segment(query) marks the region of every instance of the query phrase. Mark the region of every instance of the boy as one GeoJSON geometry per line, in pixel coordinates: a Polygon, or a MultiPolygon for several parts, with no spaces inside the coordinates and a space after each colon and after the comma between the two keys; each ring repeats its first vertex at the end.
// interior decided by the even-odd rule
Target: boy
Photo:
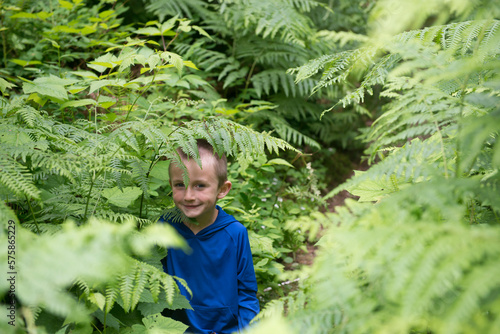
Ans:
{"type": "MultiPolygon", "coordinates": [[[[187,241],[192,250],[189,254],[177,249],[169,249],[167,257],[162,260],[166,273],[185,279],[193,295],[190,301],[193,310],[182,310],[181,317],[178,312],[166,314],[189,325],[187,332],[208,334],[213,333],[221,334],[237,332],[245,327],[259,311],[259,303],[256,296],[257,286],[247,231],[234,217],[226,213],[216,204],[217,200],[225,197],[233,185],[227,179],[227,161],[225,156],[220,158],[214,153],[213,148],[206,140],[197,140],[202,165],[201,169],[194,159],[190,158],[180,150],[181,159],[187,169],[189,184],[185,185],[183,176],[184,171],[172,162],[169,171],[174,203],[185,217],[180,224],[167,220],[187,241]]],[[[181,293],[189,299],[190,295],[183,286],[179,286],[181,293]]]]}

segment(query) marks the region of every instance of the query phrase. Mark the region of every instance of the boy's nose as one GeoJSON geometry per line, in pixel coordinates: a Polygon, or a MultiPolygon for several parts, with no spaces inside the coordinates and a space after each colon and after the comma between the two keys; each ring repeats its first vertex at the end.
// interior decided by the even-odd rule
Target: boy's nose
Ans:
{"type": "Polygon", "coordinates": [[[187,200],[194,200],[194,192],[193,190],[189,185],[186,189],[184,196],[184,199],[187,200]]]}

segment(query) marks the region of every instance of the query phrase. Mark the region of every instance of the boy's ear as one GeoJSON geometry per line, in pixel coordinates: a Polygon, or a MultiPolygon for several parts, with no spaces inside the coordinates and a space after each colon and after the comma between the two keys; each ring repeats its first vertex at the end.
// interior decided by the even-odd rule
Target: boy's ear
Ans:
{"type": "Polygon", "coordinates": [[[217,199],[221,199],[225,197],[228,193],[232,187],[232,183],[228,180],[224,182],[222,186],[220,186],[219,191],[217,197],[217,199]]]}

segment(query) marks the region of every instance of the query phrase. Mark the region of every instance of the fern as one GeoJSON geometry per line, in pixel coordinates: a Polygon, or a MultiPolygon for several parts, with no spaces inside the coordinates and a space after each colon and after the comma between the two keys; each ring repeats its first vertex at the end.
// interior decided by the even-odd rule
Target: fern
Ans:
{"type": "MultiPolygon", "coordinates": [[[[322,77],[315,87],[313,92],[321,88],[331,86],[346,80],[353,71],[360,70],[366,71],[361,86],[337,102],[345,105],[362,102],[366,93],[372,93],[372,86],[385,83],[389,72],[404,58],[414,59],[414,63],[405,63],[406,68],[410,65],[416,69],[427,63],[432,54],[424,56],[415,57],[416,51],[412,43],[422,42],[425,47],[419,50],[430,51],[432,45],[437,41],[441,41],[440,45],[445,52],[456,53],[467,54],[467,48],[476,45],[470,42],[478,38],[484,38],[484,42],[480,39],[478,52],[485,55],[498,53],[497,44],[488,42],[498,40],[497,26],[498,22],[482,21],[477,21],[466,24],[467,30],[463,24],[451,24],[447,26],[433,27],[429,29],[404,33],[395,37],[392,43],[382,46],[369,46],[351,51],[347,51],[332,55],[326,55],[311,61],[307,64],[290,70],[291,74],[296,74],[296,81],[301,81],[323,71],[322,77]],[[394,52],[379,59],[378,54],[385,48],[394,52]],[[479,31],[488,31],[488,35],[481,35],[479,31]],[[459,39],[467,43],[458,43],[459,39]]],[[[438,75],[434,74],[430,76],[421,72],[421,76],[426,75],[428,79],[435,79],[438,75]]],[[[439,71],[440,75],[447,71],[439,71]]],[[[484,55],[480,58],[486,59],[484,55]]]]}
{"type": "Polygon", "coordinates": [[[323,310],[332,310],[332,319],[336,310],[343,309],[343,318],[352,320],[343,324],[329,322],[332,327],[336,325],[349,332],[369,331],[374,329],[385,330],[392,328],[405,332],[424,323],[439,332],[467,332],[468,327],[480,332],[483,322],[474,320],[482,312],[478,308],[493,295],[498,294],[499,280],[490,278],[497,275],[496,255],[498,251],[495,241],[498,231],[495,227],[472,228],[449,221],[444,224],[438,218],[447,216],[452,209],[442,202],[432,202],[439,198],[446,198],[450,188],[443,188],[429,200],[427,192],[422,194],[423,187],[406,191],[396,199],[398,204],[385,201],[360,217],[356,207],[350,207],[354,212],[355,223],[332,229],[322,242],[324,249],[329,249],[319,259],[316,279],[321,283],[314,287],[316,299],[314,303],[323,310]],[[405,208],[416,206],[419,202],[424,204],[430,211],[422,217],[413,214],[405,208]],[[377,304],[370,306],[370,300],[358,301],[367,307],[364,312],[354,298],[357,294],[356,289],[377,304]],[[344,291],[350,291],[334,298],[324,295],[326,291],[337,291],[337,284],[344,291]],[[480,274],[489,280],[487,285],[481,280],[475,279],[480,274]],[[327,259],[334,267],[321,265],[327,259]],[[352,285],[357,280],[367,283],[362,285],[352,285]],[[349,258],[347,264],[341,262],[341,258],[349,258]],[[344,278],[337,275],[335,271],[343,272],[344,278]],[[335,279],[323,280],[332,274],[335,279]],[[379,308],[378,312],[373,312],[375,306],[379,308]],[[378,322],[381,318],[385,319],[383,324],[378,322]],[[359,276],[353,273],[362,270],[359,276]]]}
{"type": "Polygon", "coordinates": [[[28,196],[34,198],[39,198],[39,191],[32,182],[32,177],[28,170],[25,166],[18,163],[14,160],[3,155],[0,158],[0,181],[10,190],[15,194],[20,197],[24,196],[28,196]]]}

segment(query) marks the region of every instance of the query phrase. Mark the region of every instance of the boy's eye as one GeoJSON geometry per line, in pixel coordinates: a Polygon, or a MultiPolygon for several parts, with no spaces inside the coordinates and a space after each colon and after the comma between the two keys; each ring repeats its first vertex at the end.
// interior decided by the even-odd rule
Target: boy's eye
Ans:
{"type": "Polygon", "coordinates": [[[199,188],[203,188],[206,186],[203,184],[197,184],[196,187],[199,188]]]}
{"type": "Polygon", "coordinates": [[[179,188],[180,187],[184,187],[184,184],[182,183],[176,183],[175,182],[174,187],[179,188]]]}

